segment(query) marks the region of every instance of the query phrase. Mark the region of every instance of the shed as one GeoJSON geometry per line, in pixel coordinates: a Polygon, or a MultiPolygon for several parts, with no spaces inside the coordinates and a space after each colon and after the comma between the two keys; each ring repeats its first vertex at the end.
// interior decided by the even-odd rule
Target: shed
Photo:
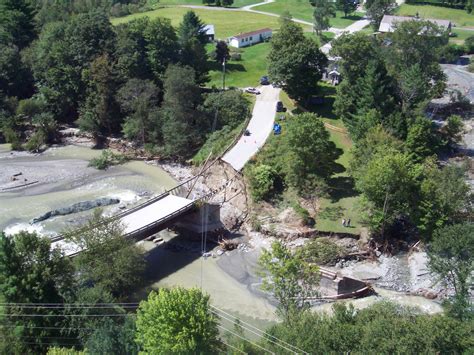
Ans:
{"type": "Polygon", "coordinates": [[[203,26],[203,32],[204,30],[207,37],[208,42],[213,42],[215,39],[215,30],[214,25],[210,24],[203,26]]]}

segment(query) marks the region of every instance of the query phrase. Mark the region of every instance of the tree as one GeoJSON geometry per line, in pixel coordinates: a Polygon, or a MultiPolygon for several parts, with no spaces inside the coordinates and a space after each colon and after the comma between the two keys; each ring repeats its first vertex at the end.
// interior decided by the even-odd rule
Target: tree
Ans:
{"type": "Polygon", "coordinates": [[[402,112],[407,113],[419,105],[443,93],[446,85],[446,78],[439,64],[440,54],[440,49],[446,44],[447,36],[437,25],[429,21],[407,21],[399,24],[391,37],[393,44],[386,48],[387,52],[385,56],[389,73],[398,80],[399,93],[402,103],[402,112]]]}
{"type": "Polygon", "coordinates": [[[278,300],[277,313],[284,321],[289,322],[293,319],[297,319],[302,311],[308,309],[308,299],[317,296],[317,287],[315,287],[319,282],[319,271],[317,266],[306,263],[299,254],[292,254],[290,250],[279,241],[274,241],[270,251],[264,249],[260,256],[259,261],[259,265],[262,269],[261,273],[263,277],[262,289],[272,294],[278,300]]]}
{"type": "Polygon", "coordinates": [[[336,167],[335,160],[340,156],[340,151],[330,139],[329,134],[320,118],[313,114],[305,113],[294,116],[288,125],[286,137],[286,143],[288,155],[285,173],[285,181],[291,186],[299,191],[303,190],[306,181],[320,178],[327,179],[336,171],[336,167]]]}
{"type": "Polygon", "coordinates": [[[205,46],[207,43],[207,37],[205,29],[205,26],[197,15],[192,11],[188,11],[184,16],[178,30],[179,36],[179,41],[181,45],[181,50],[180,61],[182,65],[192,67],[195,72],[197,82],[201,84],[209,80],[207,75],[209,70],[207,63],[208,58],[205,46]]]}
{"type": "Polygon", "coordinates": [[[55,116],[63,121],[69,121],[76,118],[79,105],[86,98],[86,84],[82,78],[83,73],[98,56],[113,53],[114,49],[115,35],[109,20],[104,14],[97,12],[92,12],[72,17],[70,21],[50,24],[43,29],[38,40],[32,49],[34,54],[30,60],[34,75],[37,83],[40,88],[40,94],[44,97],[48,108],[55,116]]]}
{"type": "Polygon", "coordinates": [[[0,39],[0,92],[8,96],[15,96],[21,98],[30,96],[33,92],[33,79],[29,68],[23,63],[20,52],[17,46],[7,42],[3,43],[0,39]]]}
{"type": "Polygon", "coordinates": [[[201,100],[200,90],[196,83],[193,68],[176,66],[172,65],[167,70],[165,74],[164,87],[165,92],[162,106],[163,118],[163,123],[162,128],[165,153],[171,156],[183,158],[189,155],[201,142],[205,131],[202,127],[208,127],[207,123],[202,121],[202,117],[196,109],[199,105],[201,100]]]}
{"type": "Polygon", "coordinates": [[[35,234],[23,231],[15,235],[8,237],[0,233],[0,298],[3,304],[1,312],[3,316],[0,320],[2,326],[0,330],[3,339],[9,339],[9,352],[14,351],[18,353],[33,352],[42,352],[46,350],[46,345],[53,345],[60,341],[61,327],[65,325],[62,317],[57,317],[64,311],[60,309],[47,309],[43,307],[24,307],[20,304],[48,304],[63,303],[74,291],[75,285],[73,275],[73,267],[69,258],[65,258],[63,252],[58,248],[51,249],[51,243],[49,238],[42,238],[35,234]],[[35,314],[46,315],[43,317],[21,317],[28,314],[35,314]],[[53,341],[47,344],[43,341],[45,337],[52,337],[53,341]]]}
{"type": "Polygon", "coordinates": [[[179,46],[178,39],[176,32],[169,19],[162,18],[158,17],[148,23],[144,31],[143,36],[145,41],[147,61],[157,83],[161,84],[166,70],[169,65],[177,62],[179,58],[179,46]]]}
{"type": "Polygon", "coordinates": [[[432,121],[424,117],[418,117],[415,121],[409,128],[405,144],[406,148],[416,162],[422,162],[427,157],[435,154],[439,146],[439,142],[437,142],[436,137],[435,127],[432,121]]]}
{"type": "Polygon", "coordinates": [[[161,125],[156,120],[157,116],[155,113],[158,105],[159,89],[151,80],[131,79],[118,90],[117,99],[120,104],[122,111],[127,115],[123,127],[123,132],[126,137],[142,144],[148,143],[152,139],[158,139],[158,142],[152,141],[158,144],[161,140],[161,125]]]}
{"type": "Polygon", "coordinates": [[[367,15],[371,20],[371,24],[374,30],[374,31],[378,31],[381,21],[384,15],[392,13],[396,6],[396,0],[374,0],[366,4],[367,15]]]}
{"type": "Polygon", "coordinates": [[[20,49],[27,47],[36,37],[36,30],[34,18],[35,14],[32,4],[28,1],[24,0],[0,0],[0,25],[14,42],[12,43],[20,49]]]}
{"type": "Polygon", "coordinates": [[[87,340],[85,344],[85,347],[90,354],[112,354],[135,355],[139,353],[138,348],[135,342],[135,334],[136,330],[134,320],[130,317],[125,317],[125,320],[123,324],[118,324],[109,318],[103,317],[105,318],[101,324],[97,327],[87,340]]]}
{"type": "Polygon", "coordinates": [[[274,193],[275,187],[275,182],[277,178],[277,174],[275,170],[270,166],[262,164],[252,168],[250,174],[249,179],[251,191],[252,198],[256,201],[264,200],[270,197],[274,193]]]}
{"type": "Polygon", "coordinates": [[[216,59],[215,57],[216,62],[221,63],[230,59],[230,54],[228,46],[226,42],[221,40],[216,43],[216,50],[215,48],[216,55],[216,59]]]}
{"type": "Polygon", "coordinates": [[[201,20],[194,11],[187,11],[183,17],[183,19],[178,29],[179,41],[181,46],[185,46],[191,39],[195,38],[203,45],[207,44],[207,37],[204,23],[201,20]]]}
{"type": "Polygon", "coordinates": [[[428,254],[429,258],[429,267],[431,271],[439,275],[447,285],[454,288],[455,293],[450,310],[450,313],[457,318],[464,319],[473,316],[473,310],[469,298],[469,281],[474,270],[474,225],[470,223],[465,223],[445,227],[438,230],[434,234],[432,243],[429,246],[428,254]]]}
{"type": "Polygon", "coordinates": [[[449,224],[461,223],[472,211],[471,201],[472,197],[469,186],[466,182],[466,167],[461,166],[449,165],[441,169],[437,165],[434,159],[429,159],[424,164],[423,178],[420,188],[420,198],[416,220],[417,227],[426,240],[429,240],[435,230],[449,224]]]}
{"type": "Polygon", "coordinates": [[[109,135],[118,131],[120,126],[118,105],[115,100],[115,95],[118,85],[115,69],[107,54],[96,58],[91,64],[89,69],[85,69],[83,73],[83,78],[88,86],[86,99],[80,110],[79,127],[83,130],[92,133],[97,143],[102,135],[109,135]]]}
{"type": "Polygon", "coordinates": [[[137,312],[136,329],[136,340],[142,347],[145,352],[152,353],[212,353],[218,349],[218,337],[217,318],[210,308],[209,297],[196,288],[187,290],[183,288],[168,289],[160,288],[159,291],[152,291],[149,295],[147,300],[141,302],[137,312]]]}
{"type": "Polygon", "coordinates": [[[464,126],[463,121],[461,117],[457,115],[452,115],[448,117],[445,125],[442,127],[441,131],[444,139],[444,143],[448,148],[453,149],[457,143],[459,143],[463,140],[464,126]]]}
{"type": "Polygon", "coordinates": [[[331,55],[340,57],[341,58],[338,63],[339,69],[345,81],[349,81],[351,85],[354,85],[357,81],[366,71],[369,63],[380,61],[376,46],[372,38],[361,33],[356,33],[352,34],[344,34],[333,40],[332,44],[331,55]]]}
{"type": "Polygon", "coordinates": [[[327,57],[320,51],[316,42],[311,39],[305,37],[302,28],[298,25],[291,21],[284,21],[279,32],[272,39],[270,52],[268,56],[269,66],[269,75],[273,81],[281,84],[289,96],[297,100],[302,100],[310,97],[317,91],[317,84],[327,63],[327,57]]]}
{"type": "Polygon", "coordinates": [[[101,287],[116,297],[123,297],[140,286],[143,280],[143,273],[145,269],[145,260],[139,247],[136,246],[133,240],[127,239],[124,236],[123,226],[117,221],[111,221],[101,216],[101,210],[95,212],[93,216],[84,227],[76,230],[66,232],[66,238],[77,246],[82,252],[77,255],[74,260],[78,273],[80,284],[92,283],[101,287]]]}
{"type": "Polygon", "coordinates": [[[416,165],[412,161],[409,155],[389,150],[387,151],[375,153],[362,170],[357,174],[356,187],[363,195],[366,202],[368,214],[367,219],[373,230],[380,232],[383,236],[385,226],[390,226],[398,219],[404,216],[414,216],[418,202],[419,191],[418,182],[418,176],[419,172],[416,165]]]}
{"type": "Polygon", "coordinates": [[[356,1],[350,0],[337,0],[336,3],[336,9],[344,12],[344,17],[348,17],[347,16],[355,11],[356,11],[358,5],[356,1]]]}
{"type": "Polygon", "coordinates": [[[310,4],[314,7],[313,16],[313,20],[314,24],[313,28],[317,35],[321,36],[323,31],[328,30],[330,26],[330,17],[335,17],[336,15],[333,3],[328,0],[310,0],[310,4]]]}
{"type": "Polygon", "coordinates": [[[233,128],[251,117],[250,104],[240,90],[226,90],[226,91],[210,93],[206,95],[203,103],[199,108],[200,111],[204,113],[208,117],[206,122],[211,123],[212,121],[212,127],[207,127],[212,131],[220,129],[226,126],[233,128]]]}

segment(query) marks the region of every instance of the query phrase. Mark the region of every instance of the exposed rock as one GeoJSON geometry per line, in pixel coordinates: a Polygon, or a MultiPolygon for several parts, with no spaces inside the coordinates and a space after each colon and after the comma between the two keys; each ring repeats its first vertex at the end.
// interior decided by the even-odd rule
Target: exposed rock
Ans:
{"type": "Polygon", "coordinates": [[[52,217],[60,215],[66,215],[80,212],[92,209],[98,207],[102,206],[106,206],[120,203],[120,200],[115,198],[102,198],[94,200],[88,201],[83,201],[72,205],[68,207],[65,207],[50,211],[30,221],[30,225],[38,222],[43,221],[52,217]]]}

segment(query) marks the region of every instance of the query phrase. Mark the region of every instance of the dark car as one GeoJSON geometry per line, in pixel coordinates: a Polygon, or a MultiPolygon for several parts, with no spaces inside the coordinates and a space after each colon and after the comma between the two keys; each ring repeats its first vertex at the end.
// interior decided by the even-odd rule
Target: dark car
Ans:
{"type": "Polygon", "coordinates": [[[262,76],[260,79],[260,84],[263,85],[269,85],[270,83],[268,76],[262,76]]]}
{"type": "Polygon", "coordinates": [[[244,136],[250,136],[250,132],[247,128],[244,132],[244,136]]]}
{"type": "Polygon", "coordinates": [[[285,112],[285,109],[282,102],[280,101],[278,101],[276,107],[276,111],[279,112],[285,112]]]}

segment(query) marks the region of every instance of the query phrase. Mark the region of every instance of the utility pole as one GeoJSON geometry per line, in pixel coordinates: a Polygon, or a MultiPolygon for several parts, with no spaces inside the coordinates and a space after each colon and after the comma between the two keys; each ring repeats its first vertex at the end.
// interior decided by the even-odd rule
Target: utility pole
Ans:
{"type": "Polygon", "coordinates": [[[223,90],[225,90],[225,80],[226,64],[226,59],[224,55],[222,66],[223,64],[223,90]]]}

